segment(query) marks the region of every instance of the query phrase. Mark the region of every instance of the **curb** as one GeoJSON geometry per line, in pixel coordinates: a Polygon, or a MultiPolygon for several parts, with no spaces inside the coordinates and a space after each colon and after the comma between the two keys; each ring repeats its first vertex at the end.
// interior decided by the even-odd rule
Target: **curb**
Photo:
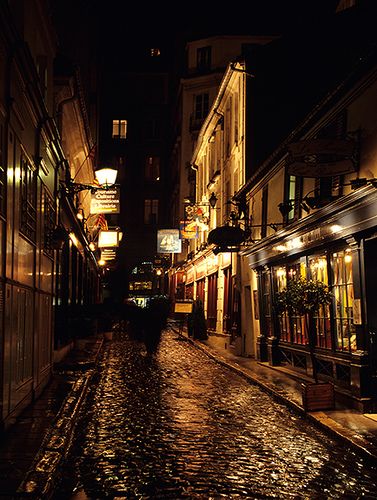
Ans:
{"type": "Polygon", "coordinates": [[[280,393],[273,385],[269,384],[252,374],[247,370],[228,361],[219,354],[215,354],[207,346],[184,335],[175,328],[171,327],[176,333],[187,340],[193,345],[215,361],[220,364],[232,370],[252,383],[256,384],[267,392],[278,401],[289,407],[301,416],[306,418],[317,426],[345,444],[352,447],[356,451],[367,459],[373,461],[377,461],[377,450],[366,440],[360,436],[358,436],[350,429],[343,426],[321,411],[315,412],[306,412],[303,407],[292,401],[280,393]]]}
{"type": "Polygon", "coordinates": [[[87,395],[89,386],[94,374],[94,367],[96,366],[103,344],[103,340],[98,342],[98,346],[94,355],[85,365],[89,372],[80,374],[74,383],[72,388],[66,397],[59,411],[44,438],[37,454],[30,469],[18,489],[15,498],[27,498],[35,500],[49,499],[53,496],[54,489],[58,476],[58,471],[62,463],[66,458],[69,452],[77,423],[79,411],[87,395]]]}

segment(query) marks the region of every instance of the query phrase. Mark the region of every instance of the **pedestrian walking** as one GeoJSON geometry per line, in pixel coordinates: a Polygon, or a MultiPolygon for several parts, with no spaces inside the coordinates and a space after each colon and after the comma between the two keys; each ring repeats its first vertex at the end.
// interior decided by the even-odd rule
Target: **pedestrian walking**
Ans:
{"type": "Polygon", "coordinates": [[[170,308],[170,304],[168,298],[164,296],[158,296],[150,299],[148,306],[145,309],[144,336],[144,342],[146,350],[148,354],[154,354],[157,352],[163,330],[166,326],[170,308]]]}

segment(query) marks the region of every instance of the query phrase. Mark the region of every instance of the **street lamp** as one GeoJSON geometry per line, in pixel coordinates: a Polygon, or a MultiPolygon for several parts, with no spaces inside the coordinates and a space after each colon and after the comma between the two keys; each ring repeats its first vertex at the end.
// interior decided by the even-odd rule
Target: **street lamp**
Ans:
{"type": "Polygon", "coordinates": [[[114,185],[116,181],[117,176],[117,172],[118,173],[116,169],[108,168],[101,168],[103,169],[96,170],[95,173],[96,178],[99,184],[102,189],[106,189],[114,185]]]}
{"type": "Polygon", "coordinates": [[[67,182],[65,186],[66,191],[74,194],[85,190],[89,190],[93,193],[100,189],[109,189],[115,184],[117,176],[118,171],[116,169],[108,168],[103,168],[95,171],[95,175],[98,185],[90,184],[76,183],[72,178],[67,182]]]}

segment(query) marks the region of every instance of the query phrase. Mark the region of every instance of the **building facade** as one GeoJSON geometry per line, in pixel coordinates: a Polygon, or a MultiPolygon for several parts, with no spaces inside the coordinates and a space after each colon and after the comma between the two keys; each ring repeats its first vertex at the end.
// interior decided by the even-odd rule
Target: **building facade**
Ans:
{"type": "MultiPolygon", "coordinates": [[[[0,39],[0,226],[0,292],[1,366],[0,382],[1,392],[1,427],[7,428],[32,399],[37,398],[50,379],[54,361],[54,349],[61,344],[59,335],[55,339],[55,323],[56,307],[60,302],[58,289],[62,289],[59,281],[64,272],[59,263],[61,259],[57,248],[59,222],[66,226],[65,240],[73,224],[65,224],[64,193],[60,187],[59,179],[67,180],[68,163],[66,152],[73,151],[68,123],[59,129],[54,89],[54,63],[57,52],[57,40],[47,3],[41,0],[21,2],[2,2],[0,9],[1,34],[0,39]]],[[[76,288],[72,286],[68,287],[69,301],[73,300],[76,288]]],[[[81,142],[74,147],[81,155],[82,137],[81,142]]],[[[67,274],[72,275],[72,266],[67,274]]]]}
{"type": "Polygon", "coordinates": [[[321,27],[321,36],[309,28],[305,35],[301,32],[298,44],[297,32],[259,47],[245,62],[239,58],[229,65],[198,135],[196,146],[189,164],[195,175],[195,203],[189,203],[189,222],[196,221],[196,230],[188,237],[187,257],[172,273],[173,293],[185,300],[200,298],[204,302],[210,340],[235,349],[238,354],[252,357],[305,380],[310,379],[313,365],[304,318],[289,316],[278,311],[276,295],[285,289],[289,281],[301,277],[324,283],[332,293],[332,303],[318,311],[315,319],[316,329],[315,361],[320,381],[332,381],[339,401],[361,411],[376,411],[375,299],[373,293],[375,229],[375,162],[376,140],[372,114],[376,104],[375,65],[375,41],[370,12],[361,2],[340,10],[321,27]],[[209,205],[212,192],[217,198],[215,209],[209,205]]]}

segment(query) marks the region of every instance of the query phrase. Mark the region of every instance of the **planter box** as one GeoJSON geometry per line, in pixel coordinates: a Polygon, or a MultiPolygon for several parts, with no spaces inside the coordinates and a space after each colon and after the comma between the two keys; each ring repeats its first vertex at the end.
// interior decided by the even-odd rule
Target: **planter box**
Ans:
{"type": "Polygon", "coordinates": [[[112,331],[108,331],[103,333],[105,341],[106,340],[113,340],[113,333],[112,331]]]}
{"type": "Polygon", "coordinates": [[[303,404],[305,411],[313,411],[331,409],[335,408],[335,398],[334,385],[330,382],[321,382],[317,383],[308,383],[302,384],[302,392],[303,404]]]}

